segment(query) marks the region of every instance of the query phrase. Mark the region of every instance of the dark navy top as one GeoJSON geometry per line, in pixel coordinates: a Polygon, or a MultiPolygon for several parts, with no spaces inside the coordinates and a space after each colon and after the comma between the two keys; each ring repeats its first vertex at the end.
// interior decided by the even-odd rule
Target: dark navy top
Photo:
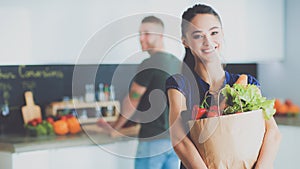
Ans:
{"type": "MultiPolygon", "coordinates": [[[[187,77],[180,74],[173,75],[173,76],[167,79],[166,84],[166,90],[170,89],[171,88],[179,90],[186,98],[188,111],[192,109],[193,105],[199,105],[202,101],[203,100],[206,93],[209,89],[210,85],[207,83],[202,79],[194,72],[193,71],[194,74],[193,79],[187,77]]],[[[226,71],[225,72],[225,80],[223,86],[224,87],[227,83],[231,86],[236,82],[240,75],[241,74],[232,74],[226,71]]],[[[259,82],[252,76],[248,74],[248,84],[253,84],[259,86],[260,86],[259,82]]]]}
{"type": "MultiPolygon", "coordinates": [[[[186,99],[187,111],[181,112],[181,116],[184,124],[185,130],[189,138],[189,128],[187,124],[187,120],[192,120],[192,114],[191,116],[192,109],[194,105],[200,105],[203,101],[205,95],[209,89],[210,86],[194,72],[193,73],[193,77],[189,78],[181,74],[177,74],[173,76],[168,78],[166,82],[166,90],[171,89],[175,89],[179,91],[184,95],[186,99]]],[[[232,74],[226,71],[225,72],[225,80],[223,85],[224,87],[227,83],[231,86],[236,82],[240,75],[241,74],[232,74]]],[[[248,84],[253,84],[258,86],[259,87],[260,85],[258,81],[252,76],[248,74],[248,84]]],[[[181,162],[181,169],[185,169],[184,165],[181,162]]],[[[207,100],[207,103],[210,104],[211,100],[207,100]]]]}

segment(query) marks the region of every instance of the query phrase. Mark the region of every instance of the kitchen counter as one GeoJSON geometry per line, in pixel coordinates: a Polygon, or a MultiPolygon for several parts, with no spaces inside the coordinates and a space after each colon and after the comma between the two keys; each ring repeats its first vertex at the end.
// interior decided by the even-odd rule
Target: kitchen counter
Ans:
{"type": "Polygon", "coordinates": [[[0,151],[4,151],[14,153],[32,151],[36,150],[53,149],[76,146],[91,145],[98,145],[112,143],[116,142],[129,140],[133,140],[135,138],[125,137],[113,138],[104,133],[90,134],[89,135],[83,132],[82,133],[74,135],[58,136],[43,136],[35,137],[15,135],[1,135],[0,138],[0,151]]]}
{"type": "Polygon", "coordinates": [[[282,125],[295,126],[300,127],[300,117],[299,115],[295,115],[293,116],[275,116],[275,119],[278,125],[282,125]]]}
{"type": "Polygon", "coordinates": [[[24,135],[0,135],[0,152],[4,152],[17,153],[33,151],[37,150],[54,149],[79,146],[102,145],[115,143],[120,142],[132,141],[137,140],[136,136],[137,136],[140,126],[138,125],[125,128],[122,129],[118,132],[114,132],[113,137],[105,133],[104,130],[94,125],[84,125],[81,132],[77,134],[70,134],[62,136],[52,135],[54,136],[41,136],[35,137],[24,135]]]}

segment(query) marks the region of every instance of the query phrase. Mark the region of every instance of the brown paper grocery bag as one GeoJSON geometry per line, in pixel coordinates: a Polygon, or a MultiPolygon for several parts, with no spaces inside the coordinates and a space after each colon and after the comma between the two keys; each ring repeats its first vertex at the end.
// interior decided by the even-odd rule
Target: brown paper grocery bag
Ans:
{"type": "Polygon", "coordinates": [[[257,159],[262,143],[265,131],[265,121],[263,115],[262,110],[256,110],[254,111],[244,112],[242,113],[222,116],[189,121],[191,139],[197,148],[202,158],[209,169],[251,169],[254,165],[257,159]]]}

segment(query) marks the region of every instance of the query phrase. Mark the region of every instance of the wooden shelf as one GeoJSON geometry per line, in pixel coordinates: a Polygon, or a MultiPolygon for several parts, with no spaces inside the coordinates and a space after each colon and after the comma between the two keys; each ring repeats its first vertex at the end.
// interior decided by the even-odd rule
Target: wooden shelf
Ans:
{"type": "Polygon", "coordinates": [[[80,109],[85,109],[94,108],[96,112],[97,110],[101,112],[101,108],[110,106],[114,107],[113,109],[114,111],[113,116],[105,116],[101,114],[103,116],[97,117],[89,117],[86,119],[77,119],[79,120],[81,124],[85,124],[96,123],[99,118],[103,118],[107,121],[115,121],[119,115],[120,109],[120,102],[118,101],[102,101],[100,102],[54,102],[47,106],[46,111],[46,115],[57,115],[58,111],[62,110],[71,109],[79,110],[80,109]]]}

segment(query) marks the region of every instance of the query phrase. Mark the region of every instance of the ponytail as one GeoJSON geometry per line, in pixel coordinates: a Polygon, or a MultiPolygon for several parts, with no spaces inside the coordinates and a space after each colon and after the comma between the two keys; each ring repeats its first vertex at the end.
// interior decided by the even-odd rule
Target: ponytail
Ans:
{"type": "Polygon", "coordinates": [[[184,74],[191,71],[193,72],[195,65],[195,60],[193,54],[191,52],[190,48],[185,48],[185,56],[183,60],[184,65],[183,63],[182,68],[182,73],[184,74]]]}

